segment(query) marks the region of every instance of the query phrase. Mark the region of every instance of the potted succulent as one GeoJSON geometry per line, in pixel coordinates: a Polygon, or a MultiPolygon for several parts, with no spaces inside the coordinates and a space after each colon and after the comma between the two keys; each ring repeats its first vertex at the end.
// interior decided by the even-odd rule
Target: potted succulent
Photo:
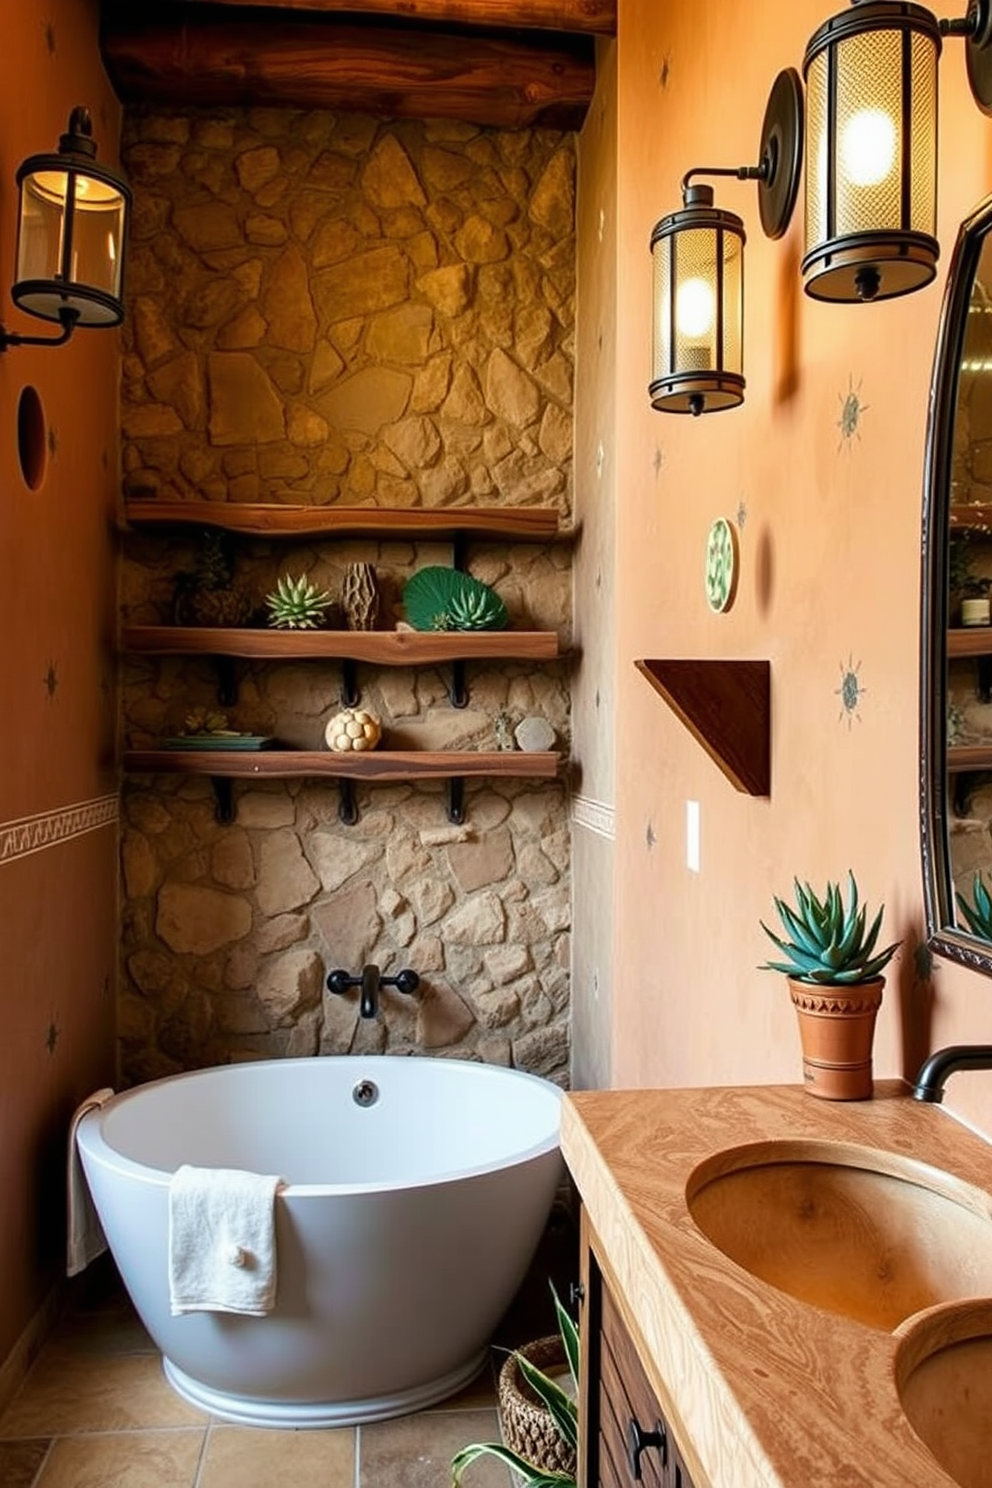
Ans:
{"type": "Polygon", "coordinates": [[[774,902],[787,937],[783,938],[760,922],[785,959],[763,963],[761,968],[785,973],[799,1021],[805,1088],[811,1095],[836,1100],[870,1098],[873,1092],[872,1051],[875,1023],[884,985],[882,973],[901,942],[876,952],[884,905],[868,927],[866,906],[860,904],[855,877],[849,870],[847,904],[839,884],[829,882],[822,900],[809,885],[795,880],[795,908],[776,897],[774,902]]]}
{"type": "Polygon", "coordinates": [[[983,881],[981,870],[977,870],[974,875],[972,889],[972,903],[968,901],[962,892],[957,891],[955,897],[959,908],[971,932],[984,940],[992,942],[992,898],[983,881]]]}
{"type": "Polygon", "coordinates": [[[452,1460],[452,1483],[457,1488],[467,1467],[483,1455],[494,1456],[512,1468],[525,1488],[576,1488],[576,1463],[578,1432],[578,1388],[579,1342],[576,1326],[551,1287],[559,1329],[559,1338],[541,1339],[512,1352],[500,1372],[499,1395],[504,1443],[473,1443],[461,1449],[452,1460]],[[570,1394],[545,1370],[558,1361],[570,1374],[574,1394],[570,1394]]]}

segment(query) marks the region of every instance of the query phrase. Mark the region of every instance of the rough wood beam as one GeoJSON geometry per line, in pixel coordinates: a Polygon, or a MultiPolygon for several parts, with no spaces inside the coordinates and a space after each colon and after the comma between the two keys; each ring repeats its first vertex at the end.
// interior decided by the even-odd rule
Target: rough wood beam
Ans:
{"type": "Polygon", "coordinates": [[[255,21],[191,21],[191,7],[112,6],[105,19],[102,46],[104,62],[115,89],[124,101],[201,106],[249,106],[263,104],[360,112],[382,117],[448,117],[500,128],[542,127],[580,129],[594,90],[595,70],[592,38],[551,39],[534,32],[530,39],[442,32],[387,24],[346,24],[319,17],[255,21]]]}
{"type": "Polygon", "coordinates": [[[377,14],[418,21],[479,27],[523,28],[575,33],[615,35],[617,24],[617,0],[183,0],[188,4],[218,3],[228,5],[304,10],[342,14],[377,14]]]}

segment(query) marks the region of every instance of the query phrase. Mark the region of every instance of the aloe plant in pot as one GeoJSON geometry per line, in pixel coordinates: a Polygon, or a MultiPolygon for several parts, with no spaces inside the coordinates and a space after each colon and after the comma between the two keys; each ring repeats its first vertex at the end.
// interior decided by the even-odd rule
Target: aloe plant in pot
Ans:
{"type": "Polygon", "coordinates": [[[786,935],[782,937],[760,922],[785,959],[763,963],[762,968],[785,973],[799,1022],[805,1089],[812,1095],[827,1099],[865,1099],[873,1094],[872,1052],[875,1024],[885,982],[882,974],[901,942],[876,950],[884,909],[882,905],[869,926],[866,905],[860,903],[855,876],[849,869],[847,903],[839,884],[829,882],[822,898],[807,884],[794,880],[795,906],[777,897],[773,900],[786,935]]]}

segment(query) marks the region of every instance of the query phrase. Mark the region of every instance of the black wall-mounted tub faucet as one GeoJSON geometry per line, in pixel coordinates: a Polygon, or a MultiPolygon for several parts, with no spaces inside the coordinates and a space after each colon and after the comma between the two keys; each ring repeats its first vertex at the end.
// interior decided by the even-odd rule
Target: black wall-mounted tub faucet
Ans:
{"type": "Polygon", "coordinates": [[[353,987],[361,987],[359,1010],[362,1018],[373,1018],[377,1016],[379,1009],[379,990],[384,987],[395,987],[399,992],[409,995],[417,990],[420,980],[419,975],[411,969],[403,969],[393,976],[383,976],[375,963],[369,963],[364,966],[360,975],[352,976],[342,969],[333,970],[327,977],[327,988],[336,995],[343,995],[353,987]]]}

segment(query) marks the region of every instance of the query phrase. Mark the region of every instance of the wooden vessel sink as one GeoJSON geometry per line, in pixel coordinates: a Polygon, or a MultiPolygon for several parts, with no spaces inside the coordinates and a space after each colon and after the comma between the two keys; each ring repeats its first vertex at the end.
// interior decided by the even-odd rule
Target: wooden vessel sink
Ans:
{"type": "MultiPolygon", "coordinates": [[[[963,1298],[992,1297],[992,1205],[989,1195],[940,1170],[908,1157],[843,1142],[778,1140],[724,1149],[695,1166],[686,1185],[686,1202],[693,1221],[712,1244],[751,1275],[801,1301],[889,1332],[914,1313],[963,1298]]],[[[984,1477],[958,1480],[992,1487],[992,1459],[984,1477]]],[[[987,1357],[992,1362],[992,1325],[990,1321],[987,1357]]],[[[992,1406],[992,1383],[985,1394],[992,1406]]],[[[992,1320],[992,1303],[984,1304],[992,1320]]]]}
{"type": "Polygon", "coordinates": [[[992,1488],[992,1301],[986,1300],[940,1308],[906,1325],[896,1356],[896,1380],[901,1403],[912,1426],[948,1474],[963,1488],[992,1488]]]}

